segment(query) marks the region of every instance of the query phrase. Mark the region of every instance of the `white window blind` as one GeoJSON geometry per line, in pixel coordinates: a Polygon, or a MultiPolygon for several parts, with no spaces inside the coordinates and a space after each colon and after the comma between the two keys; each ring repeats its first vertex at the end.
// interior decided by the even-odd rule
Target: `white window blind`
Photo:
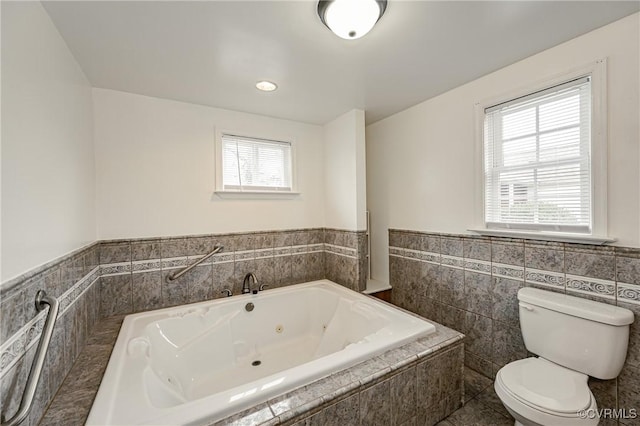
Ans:
{"type": "Polygon", "coordinates": [[[591,77],[584,77],[485,109],[484,132],[485,223],[487,228],[498,228],[583,233],[591,233],[592,222],[591,156],[591,77]]]}
{"type": "Polygon", "coordinates": [[[222,169],[223,190],[292,192],[292,148],[291,143],[253,138],[224,134],[222,138],[222,169]]]}

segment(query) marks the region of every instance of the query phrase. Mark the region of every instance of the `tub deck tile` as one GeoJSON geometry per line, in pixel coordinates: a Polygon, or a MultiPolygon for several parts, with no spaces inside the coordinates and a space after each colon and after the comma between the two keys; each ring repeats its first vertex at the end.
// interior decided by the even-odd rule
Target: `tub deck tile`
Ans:
{"type": "Polygon", "coordinates": [[[66,377],[60,388],[40,422],[40,426],[49,425],[81,425],[85,423],[106,368],[111,353],[124,317],[118,316],[103,320],[97,324],[94,332],[88,339],[86,345],[66,377]]]}
{"type": "Polygon", "coordinates": [[[278,419],[274,417],[273,413],[268,404],[263,403],[256,406],[229,417],[221,421],[212,424],[215,426],[236,426],[273,425],[277,424],[278,419]]]}

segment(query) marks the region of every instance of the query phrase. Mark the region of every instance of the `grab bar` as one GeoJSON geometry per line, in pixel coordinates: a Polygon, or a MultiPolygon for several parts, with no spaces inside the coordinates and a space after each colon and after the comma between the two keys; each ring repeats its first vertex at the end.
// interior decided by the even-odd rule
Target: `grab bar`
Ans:
{"type": "Polygon", "coordinates": [[[173,281],[179,278],[186,273],[198,265],[211,256],[219,252],[224,249],[224,246],[215,246],[214,250],[190,265],[186,267],[180,271],[169,275],[166,278],[167,281],[173,281]]]}
{"type": "Polygon", "coordinates": [[[57,317],[59,308],[59,301],[54,297],[48,296],[43,290],[39,290],[36,295],[35,304],[38,311],[45,309],[45,305],[49,305],[49,309],[41,336],[36,351],[33,363],[28,376],[24,391],[18,410],[15,415],[5,422],[1,422],[1,426],[14,426],[18,425],[24,421],[30,412],[32,403],[35,396],[36,390],[42,371],[57,317]]]}

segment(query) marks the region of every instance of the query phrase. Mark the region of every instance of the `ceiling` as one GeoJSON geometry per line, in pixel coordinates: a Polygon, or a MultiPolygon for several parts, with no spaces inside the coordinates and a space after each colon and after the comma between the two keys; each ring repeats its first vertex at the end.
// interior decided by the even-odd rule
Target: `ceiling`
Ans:
{"type": "Polygon", "coordinates": [[[68,1],[42,2],[93,86],[317,124],[323,124],[354,108],[366,110],[367,123],[372,123],[467,82],[639,10],[639,1],[389,1],[386,13],[370,33],[359,40],[343,40],[332,34],[318,19],[315,1],[176,1],[68,1]],[[271,93],[259,92],[253,85],[262,78],[276,82],[280,89],[271,93]]]}

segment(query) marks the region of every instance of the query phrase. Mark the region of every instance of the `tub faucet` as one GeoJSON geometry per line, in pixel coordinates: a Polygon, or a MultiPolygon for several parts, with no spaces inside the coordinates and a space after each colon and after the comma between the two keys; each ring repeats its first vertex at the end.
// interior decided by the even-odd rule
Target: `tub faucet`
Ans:
{"type": "Polygon", "coordinates": [[[254,273],[247,273],[244,278],[243,283],[242,294],[252,293],[251,292],[251,287],[250,282],[252,278],[254,280],[253,281],[256,286],[258,285],[258,281],[254,273]]]}

